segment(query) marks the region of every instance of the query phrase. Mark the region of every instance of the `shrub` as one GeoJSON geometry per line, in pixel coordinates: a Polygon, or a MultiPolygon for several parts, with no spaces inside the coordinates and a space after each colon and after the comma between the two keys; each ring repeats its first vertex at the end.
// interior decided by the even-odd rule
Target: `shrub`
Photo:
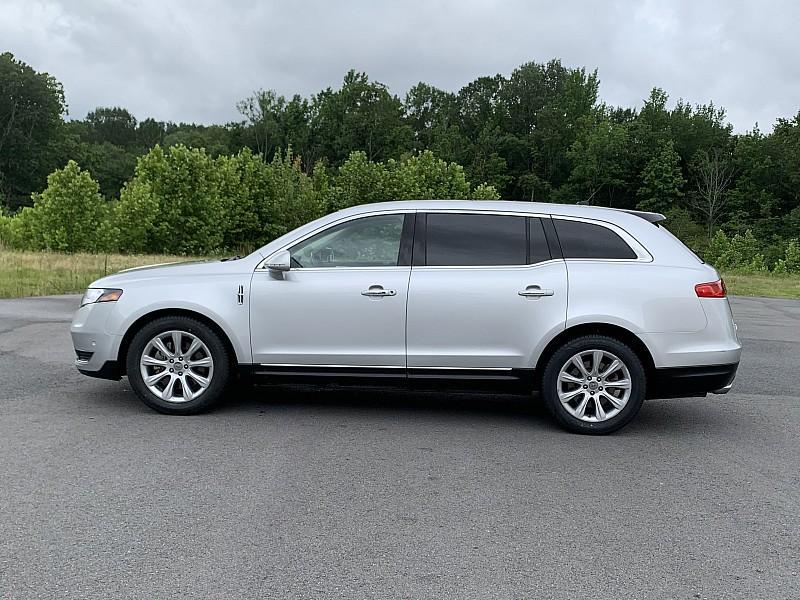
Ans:
{"type": "Polygon", "coordinates": [[[34,197],[34,208],[25,208],[13,217],[0,214],[0,243],[14,247],[36,249],[101,251],[114,249],[136,253],[209,254],[226,248],[247,252],[331,211],[368,202],[424,198],[449,198],[498,199],[496,188],[484,184],[472,189],[461,166],[438,159],[429,151],[402,159],[383,163],[370,161],[363,152],[354,152],[334,174],[320,163],[310,175],[302,171],[300,158],[287,149],[267,164],[247,149],[234,156],[211,157],[203,150],[177,146],[164,149],[157,145],[137,161],[134,177],[123,186],[119,200],[110,206],[100,195],[97,183],[73,161],[49,177],[47,190],[34,197]]]}
{"type": "Polygon", "coordinates": [[[730,238],[721,230],[718,230],[711,240],[705,254],[705,259],[719,269],[724,270],[735,270],[751,272],[759,272],[767,270],[765,258],[761,250],[761,245],[749,229],[743,234],[737,234],[730,238]]]}
{"type": "Polygon", "coordinates": [[[786,249],[784,258],[778,260],[775,265],[774,272],[780,274],[795,274],[800,273],[800,240],[796,239],[793,239],[789,241],[786,249]]]}
{"type": "Polygon", "coordinates": [[[119,233],[118,240],[120,249],[126,252],[137,253],[147,253],[155,250],[153,244],[155,223],[158,218],[159,204],[157,199],[153,193],[151,185],[145,180],[135,179],[125,184],[120,195],[120,201],[114,206],[113,219],[119,233]]]}
{"type": "Polygon", "coordinates": [[[247,251],[266,242],[265,224],[266,220],[265,198],[267,194],[265,166],[262,160],[247,148],[234,156],[221,156],[216,159],[216,166],[218,178],[219,194],[224,217],[220,224],[223,229],[223,239],[222,243],[225,248],[247,251]]]}
{"type": "Polygon", "coordinates": [[[157,145],[138,160],[134,177],[124,189],[116,212],[118,228],[132,227],[130,235],[126,234],[125,250],[142,249],[179,254],[202,254],[211,253],[221,248],[226,217],[219,194],[218,175],[215,162],[201,149],[190,149],[183,146],[174,146],[165,151],[157,145]]]}
{"type": "Polygon", "coordinates": [[[486,183],[482,183],[474,188],[470,193],[470,199],[477,200],[500,200],[500,194],[494,186],[486,183]]]}
{"type": "Polygon", "coordinates": [[[493,186],[483,184],[472,190],[461,165],[437,158],[430,150],[399,160],[390,159],[385,163],[370,162],[364,152],[352,152],[335,176],[328,203],[329,210],[336,210],[346,207],[367,203],[397,200],[424,199],[498,199],[499,195],[493,186]]]}
{"type": "Polygon", "coordinates": [[[466,179],[464,169],[456,163],[449,163],[441,159],[436,158],[431,151],[426,150],[421,153],[400,161],[390,159],[385,166],[386,171],[384,194],[388,199],[404,200],[417,199],[461,199],[468,198],[470,193],[470,186],[466,179]]]}
{"type": "Polygon", "coordinates": [[[11,246],[11,237],[12,217],[4,213],[4,209],[0,206],[0,246],[11,246]]]}
{"type": "Polygon", "coordinates": [[[75,161],[69,161],[65,167],[49,175],[47,188],[40,194],[32,195],[34,206],[25,208],[11,220],[10,235],[12,246],[30,249],[44,249],[68,252],[87,251],[93,252],[109,250],[114,244],[114,233],[108,219],[108,205],[99,192],[98,184],[87,171],[82,171],[75,161]]]}
{"type": "Polygon", "coordinates": [[[319,172],[316,177],[310,177],[301,170],[300,156],[295,157],[289,148],[285,153],[277,153],[265,170],[265,203],[263,211],[263,229],[267,237],[262,241],[268,241],[284,234],[299,226],[324,215],[326,211],[326,198],[329,194],[324,169],[319,172]]]}
{"type": "Polygon", "coordinates": [[[334,178],[334,184],[329,193],[326,205],[327,210],[331,212],[355,205],[384,201],[388,198],[385,192],[386,187],[385,183],[386,175],[382,164],[369,161],[365,153],[360,151],[351,153],[347,160],[342,164],[334,178]]]}

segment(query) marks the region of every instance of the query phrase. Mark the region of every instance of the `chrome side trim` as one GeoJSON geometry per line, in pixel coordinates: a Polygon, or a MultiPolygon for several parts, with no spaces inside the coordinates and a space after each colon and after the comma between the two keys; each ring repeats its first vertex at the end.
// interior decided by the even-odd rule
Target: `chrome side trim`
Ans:
{"type": "Polygon", "coordinates": [[[495,271],[506,270],[528,270],[555,263],[563,263],[565,259],[559,258],[551,258],[537,263],[522,265],[467,265],[449,266],[437,265],[413,266],[413,271],[459,270],[491,270],[495,271]]]}
{"type": "Polygon", "coordinates": [[[314,368],[344,368],[355,369],[359,368],[372,369],[405,369],[405,366],[364,365],[353,365],[331,364],[316,364],[282,363],[260,363],[259,366],[266,367],[291,367],[314,368]]]}
{"type": "Polygon", "coordinates": [[[447,370],[491,371],[512,371],[514,368],[498,367],[461,367],[439,366],[412,366],[414,367],[383,365],[353,365],[331,364],[268,363],[259,363],[259,366],[266,367],[291,367],[314,368],[344,368],[355,369],[359,368],[368,369],[406,369],[447,370]]]}
{"type": "Polygon", "coordinates": [[[407,368],[412,369],[444,370],[474,371],[512,371],[512,368],[500,367],[461,367],[439,366],[415,366],[407,368]]]}

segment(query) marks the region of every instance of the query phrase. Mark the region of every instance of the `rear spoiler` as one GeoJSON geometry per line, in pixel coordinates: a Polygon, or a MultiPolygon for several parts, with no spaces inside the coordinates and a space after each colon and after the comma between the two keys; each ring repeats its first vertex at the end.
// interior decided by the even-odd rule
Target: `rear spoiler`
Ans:
{"type": "Polygon", "coordinates": [[[625,209],[616,209],[639,217],[651,223],[656,224],[666,220],[666,218],[663,214],[651,212],[642,211],[625,209]]]}

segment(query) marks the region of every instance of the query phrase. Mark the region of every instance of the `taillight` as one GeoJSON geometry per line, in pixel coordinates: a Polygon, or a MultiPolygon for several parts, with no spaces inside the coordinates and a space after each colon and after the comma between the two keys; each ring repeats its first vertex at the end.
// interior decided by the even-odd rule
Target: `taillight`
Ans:
{"type": "Polygon", "coordinates": [[[695,290],[698,297],[705,298],[725,298],[727,291],[724,281],[722,279],[712,282],[696,284],[695,290]]]}

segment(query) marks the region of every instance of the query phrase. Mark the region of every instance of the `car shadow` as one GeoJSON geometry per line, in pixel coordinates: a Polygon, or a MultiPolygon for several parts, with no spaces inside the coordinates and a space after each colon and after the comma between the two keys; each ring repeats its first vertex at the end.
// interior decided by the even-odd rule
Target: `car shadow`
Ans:
{"type": "MultiPolygon", "coordinates": [[[[410,390],[402,388],[361,387],[332,385],[290,384],[245,385],[241,384],[231,389],[211,414],[230,416],[273,413],[312,412],[321,415],[345,416],[350,413],[359,418],[372,414],[377,417],[392,413],[406,413],[447,419],[450,414],[454,420],[472,419],[482,422],[525,424],[542,431],[561,431],[538,395],[440,390],[410,390]]],[[[734,430],[741,424],[710,396],[706,398],[686,398],[646,401],[636,418],[613,436],[691,435],[734,430]]],[[[115,409],[143,413],[153,412],[141,403],[124,378],[121,382],[103,382],[95,393],[82,397],[97,407],[107,407],[113,397],[115,409]]]]}
{"type": "Polygon", "coordinates": [[[547,409],[538,398],[518,394],[457,391],[411,390],[400,388],[364,387],[329,385],[297,384],[261,384],[252,386],[241,385],[228,393],[216,412],[235,412],[279,407],[286,408],[312,408],[316,410],[336,410],[450,413],[471,414],[504,418],[548,418],[547,409]]]}

